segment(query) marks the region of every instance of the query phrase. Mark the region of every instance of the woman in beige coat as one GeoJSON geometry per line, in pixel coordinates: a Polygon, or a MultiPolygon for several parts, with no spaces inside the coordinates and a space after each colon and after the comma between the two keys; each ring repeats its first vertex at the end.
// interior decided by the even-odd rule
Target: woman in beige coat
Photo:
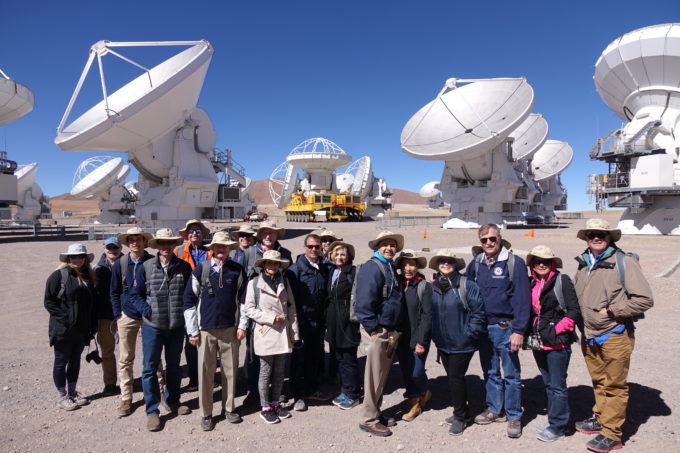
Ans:
{"type": "Polygon", "coordinates": [[[279,404],[279,399],[283,383],[286,354],[290,354],[294,343],[299,341],[295,302],[292,291],[281,270],[290,264],[289,260],[282,259],[280,252],[273,250],[265,251],[262,258],[256,261],[255,266],[263,268],[263,272],[248,283],[244,312],[254,321],[253,339],[255,352],[260,359],[260,370],[258,386],[262,409],[260,416],[266,423],[279,423],[281,418],[290,418],[289,412],[279,404]]]}

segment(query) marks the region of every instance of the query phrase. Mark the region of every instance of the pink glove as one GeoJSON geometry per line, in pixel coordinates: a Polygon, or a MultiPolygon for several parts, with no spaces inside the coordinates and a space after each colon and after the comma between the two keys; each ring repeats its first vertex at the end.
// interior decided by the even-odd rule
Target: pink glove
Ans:
{"type": "Polygon", "coordinates": [[[574,330],[575,322],[571,318],[565,317],[564,316],[555,326],[555,330],[558,335],[564,332],[572,331],[574,330]]]}

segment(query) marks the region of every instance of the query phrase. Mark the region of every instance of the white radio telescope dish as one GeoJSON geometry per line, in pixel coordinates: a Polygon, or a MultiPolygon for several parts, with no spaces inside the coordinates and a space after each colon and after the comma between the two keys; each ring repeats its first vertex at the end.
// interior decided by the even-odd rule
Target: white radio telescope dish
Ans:
{"type": "Polygon", "coordinates": [[[118,181],[120,173],[123,169],[123,160],[118,157],[114,158],[97,156],[84,160],[78,167],[74,175],[73,186],[70,192],[71,195],[77,198],[94,198],[106,192],[118,181]]]}
{"type": "Polygon", "coordinates": [[[571,162],[573,158],[573,151],[569,144],[565,142],[556,140],[547,140],[543,146],[534,154],[532,162],[532,168],[536,181],[540,181],[561,173],[571,162]]]}
{"type": "Polygon", "coordinates": [[[531,113],[509,136],[514,139],[512,150],[513,159],[517,161],[530,158],[546,141],[548,133],[548,125],[546,120],[539,114],[531,113]]]}
{"type": "Polygon", "coordinates": [[[32,187],[36,179],[38,166],[37,162],[24,165],[19,165],[14,173],[17,179],[17,189],[18,199],[21,200],[26,192],[32,187]]]}
{"type": "Polygon", "coordinates": [[[427,199],[432,199],[430,198],[438,197],[441,193],[438,187],[440,182],[441,181],[432,181],[427,183],[420,188],[419,193],[420,197],[427,199]]]}
{"type": "Polygon", "coordinates": [[[344,179],[351,180],[351,186],[349,190],[352,194],[359,195],[362,197],[366,197],[370,194],[374,180],[372,172],[372,167],[371,158],[368,156],[363,156],[350,164],[345,170],[343,174],[344,179]]]}
{"type": "Polygon", "coordinates": [[[116,178],[116,184],[119,184],[124,185],[126,180],[129,175],[131,171],[131,169],[130,165],[126,164],[120,169],[120,170],[116,178]]]}
{"type": "Polygon", "coordinates": [[[318,137],[305,140],[294,148],[289,154],[286,159],[288,163],[309,173],[330,173],[348,164],[351,160],[351,156],[336,144],[328,139],[318,137]]]}
{"type": "Polygon", "coordinates": [[[284,208],[290,200],[293,194],[296,190],[299,182],[299,176],[295,167],[287,162],[283,162],[274,169],[270,176],[268,185],[271,198],[274,204],[279,208],[284,208]]]}
{"type": "Polygon", "coordinates": [[[34,98],[33,94],[29,89],[17,82],[11,79],[0,69],[0,124],[4,124],[12,122],[27,114],[33,110],[34,102],[34,98]]]}
{"type": "Polygon", "coordinates": [[[505,140],[508,136],[530,114],[534,98],[533,90],[524,78],[507,78],[501,79],[463,80],[450,79],[437,97],[417,112],[404,126],[401,136],[401,146],[405,152],[419,159],[434,160],[460,161],[482,156],[505,140]],[[457,88],[457,82],[472,82],[457,88]]]}

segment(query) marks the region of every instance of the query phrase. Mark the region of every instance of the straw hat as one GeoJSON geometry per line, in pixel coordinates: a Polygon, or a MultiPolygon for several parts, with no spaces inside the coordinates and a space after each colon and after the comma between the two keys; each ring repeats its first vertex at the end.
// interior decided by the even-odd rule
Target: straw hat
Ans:
{"type": "Polygon", "coordinates": [[[145,240],[147,247],[150,240],[153,239],[153,234],[143,231],[140,227],[133,227],[128,229],[126,233],[120,234],[116,237],[121,244],[128,246],[128,237],[136,235],[142,236],[145,240]]]}
{"type": "Polygon", "coordinates": [[[260,239],[265,230],[268,230],[277,232],[277,239],[281,239],[285,234],[285,229],[283,228],[277,227],[276,222],[267,220],[260,223],[259,227],[256,234],[257,239],[260,239]]]}
{"type": "Polygon", "coordinates": [[[184,242],[183,238],[179,236],[175,236],[170,228],[162,228],[157,231],[155,237],[150,240],[148,244],[149,248],[158,249],[157,244],[158,240],[169,241],[174,241],[176,245],[180,245],[184,242]]]}
{"type": "MultiPolygon", "coordinates": [[[[482,246],[476,245],[478,246],[473,246],[471,250],[472,256],[474,257],[483,252],[484,251],[482,246]]],[[[505,239],[501,239],[501,246],[506,248],[507,250],[511,250],[511,243],[505,239]]]]}
{"type": "Polygon", "coordinates": [[[430,259],[428,267],[436,271],[439,271],[439,260],[442,258],[451,258],[455,260],[454,270],[460,270],[465,268],[465,263],[464,259],[456,256],[454,249],[450,248],[443,248],[436,251],[434,256],[430,259]]]}
{"type": "Polygon", "coordinates": [[[347,251],[347,253],[352,261],[355,257],[355,250],[354,246],[348,243],[337,240],[336,240],[329,245],[329,259],[333,254],[333,252],[335,248],[340,247],[344,247],[347,251]]]}
{"type": "Polygon", "coordinates": [[[239,228],[238,230],[235,230],[230,233],[230,236],[232,240],[236,241],[239,239],[239,235],[244,234],[251,236],[254,236],[256,233],[256,231],[252,229],[250,225],[248,224],[242,224],[239,228]]]}
{"type": "Polygon", "coordinates": [[[290,265],[290,261],[282,258],[280,252],[276,250],[269,250],[265,251],[262,257],[256,260],[254,266],[257,267],[262,267],[265,261],[272,261],[279,262],[282,268],[286,268],[290,265]]]}
{"type": "Polygon", "coordinates": [[[190,225],[198,225],[200,228],[203,236],[206,236],[210,234],[210,230],[198,219],[191,219],[186,222],[184,229],[179,230],[178,232],[181,237],[188,240],[188,235],[186,230],[188,229],[190,225]]]}
{"type": "Polygon", "coordinates": [[[368,242],[368,246],[373,250],[377,250],[380,242],[385,239],[390,239],[395,240],[397,244],[396,249],[397,253],[402,250],[404,245],[404,239],[403,235],[392,232],[388,230],[384,230],[379,233],[377,237],[373,240],[368,242]]]}
{"type": "Polygon", "coordinates": [[[527,266],[530,267],[532,262],[534,258],[547,259],[554,260],[557,268],[562,268],[563,264],[561,258],[557,257],[554,253],[548,246],[542,245],[536,245],[527,256],[526,261],[527,266]]]}
{"type": "Polygon", "coordinates": [[[343,239],[342,237],[338,237],[334,232],[330,230],[325,229],[317,233],[319,237],[323,240],[323,238],[331,238],[334,242],[337,241],[342,241],[343,239]]]}
{"type": "Polygon", "coordinates": [[[227,232],[220,231],[215,233],[214,234],[212,240],[207,247],[212,250],[214,245],[222,245],[227,247],[229,251],[238,248],[239,243],[231,240],[227,232]]]}
{"type": "Polygon", "coordinates": [[[604,231],[609,233],[611,238],[611,242],[617,242],[621,237],[621,229],[612,229],[607,221],[603,219],[593,218],[595,219],[589,219],[586,223],[586,227],[578,231],[577,238],[587,241],[586,233],[590,231],[604,231]]]}
{"type": "Polygon", "coordinates": [[[66,263],[68,262],[68,257],[71,256],[86,255],[89,263],[93,262],[94,257],[94,253],[88,253],[85,245],[81,244],[70,244],[66,252],[60,253],[59,258],[60,261],[66,263]]]}
{"type": "Polygon", "coordinates": [[[415,260],[418,269],[424,269],[427,265],[427,261],[426,257],[422,256],[418,256],[416,250],[407,249],[403,249],[400,254],[395,260],[395,267],[400,268],[404,259],[410,259],[415,260]]]}

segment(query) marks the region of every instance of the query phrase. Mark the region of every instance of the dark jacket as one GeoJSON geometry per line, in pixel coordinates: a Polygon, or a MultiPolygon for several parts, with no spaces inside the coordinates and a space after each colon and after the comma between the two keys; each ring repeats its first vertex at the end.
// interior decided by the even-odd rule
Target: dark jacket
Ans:
{"type": "Polygon", "coordinates": [[[432,322],[432,288],[430,284],[425,281],[425,277],[419,273],[416,278],[408,282],[408,286],[404,286],[404,297],[406,309],[401,323],[403,327],[400,342],[408,342],[410,348],[414,349],[417,343],[428,349],[431,340],[432,322]],[[425,284],[422,300],[418,297],[418,285],[425,284]]]}
{"type": "Polygon", "coordinates": [[[122,282],[121,273],[121,261],[122,257],[113,265],[112,269],[110,297],[114,319],[120,318],[121,313],[125,313],[128,317],[138,320],[142,320],[142,313],[137,310],[131,303],[129,295],[131,290],[139,283],[139,278],[143,278],[144,271],[143,262],[154,257],[145,250],[142,257],[136,267],[127,253],[128,261],[127,270],[124,282],[122,282]]]}
{"type": "Polygon", "coordinates": [[[301,330],[307,325],[316,326],[323,326],[325,319],[325,308],[327,301],[328,288],[329,266],[320,259],[318,261],[318,269],[312,266],[307,257],[303,254],[298,256],[296,263],[289,268],[287,273],[294,295],[296,302],[298,324],[301,330]]]}
{"type": "Polygon", "coordinates": [[[110,295],[112,268],[112,264],[109,263],[106,257],[106,254],[102,254],[99,261],[95,267],[94,270],[97,280],[96,290],[95,313],[96,319],[101,320],[113,320],[114,318],[110,295]]]}
{"type": "MultiPolygon", "coordinates": [[[[261,267],[255,267],[254,265],[258,258],[262,258],[263,254],[260,243],[256,243],[245,250],[245,256],[243,266],[246,271],[247,276],[249,280],[252,280],[255,276],[260,274],[262,270],[261,267]]],[[[289,250],[281,246],[281,244],[277,241],[274,245],[273,249],[279,251],[282,259],[289,260],[292,264],[292,255],[289,250]]]]}
{"type": "Polygon", "coordinates": [[[357,275],[355,314],[360,323],[368,333],[376,332],[380,326],[392,330],[399,325],[403,301],[403,291],[393,264],[371,259],[361,266],[357,275]],[[387,298],[383,300],[383,288],[386,284],[387,288],[387,298]],[[378,266],[384,266],[385,277],[383,273],[378,266]]]}
{"type": "Polygon", "coordinates": [[[68,278],[65,284],[65,291],[62,299],[57,298],[61,288],[61,270],[54,271],[48,278],[45,289],[44,306],[49,314],[49,322],[48,333],[51,346],[58,342],[66,341],[71,342],[79,342],[85,346],[89,341],[91,334],[95,332],[97,323],[94,314],[94,290],[90,281],[85,285],[79,284],[76,273],[72,268],[67,266],[68,278]]]}
{"type": "Polygon", "coordinates": [[[510,283],[508,268],[508,250],[503,247],[500,252],[494,264],[490,269],[483,260],[479,267],[479,275],[475,275],[475,260],[473,259],[467,266],[466,275],[478,284],[485,306],[485,310],[489,324],[496,324],[503,321],[512,321],[512,332],[524,335],[529,325],[531,299],[530,295],[529,280],[525,263],[523,259],[515,255],[514,260],[513,281],[510,283]]]}
{"type": "Polygon", "coordinates": [[[345,264],[335,282],[331,281],[334,270],[330,270],[330,275],[328,281],[328,305],[326,311],[326,324],[327,328],[325,338],[333,348],[348,348],[357,347],[360,343],[361,339],[359,331],[359,325],[349,321],[349,313],[352,285],[355,278],[356,268],[350,264],[345,264]]]}
{"type": "MultiPolygon", "coordinates": [[[[567,276],[556,271],[551,279],[547,281],[541,291],[540,298],[540,316],[536,319],[537,315],[532,306],[531,315],[531,322],[532,330],[540,336],[541,340],[544,345],[569,345],[576,340],[574,331],[564,332],[558,335],[555,330],[555,325],[565,316],[573,320],[576,324],[580,323],[581,314],[577,296],[571,279],[567,276]],[[564,297],[564,301],[566,308],[566,313],[560,308],[558,300],[555,294],[554,289],[557,278],[562,278],[562,290],[564,297]]],[[[531,280],[531,289],[538,283],[533,277],[531,280]]]]}
{"type": "Polygon", "coordinates": [[[475,352],[478,348],[478,341],[482,335],[486,333],[486,327],[487,323],[484,311],[484,305],[479,288],[475,282],[468,278],[466,290],[468,309],[465,309],[463,302],[454,288],[459,288],[460,274],[456,273],[451,277],[451,286],[448,282],[442,283],[438,278],[438,274],[435,274],[435,280],[432,284],[432,316],[433,322],[432,337],[437,349],[448,354],[475,352]]]}

